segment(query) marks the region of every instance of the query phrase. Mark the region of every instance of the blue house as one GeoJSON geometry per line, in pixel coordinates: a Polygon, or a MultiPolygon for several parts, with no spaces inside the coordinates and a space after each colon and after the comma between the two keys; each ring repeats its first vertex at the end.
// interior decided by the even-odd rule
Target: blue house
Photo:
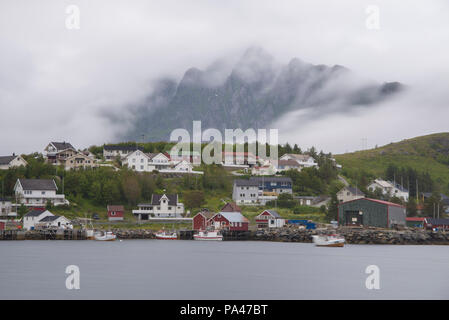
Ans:
{"type": "Polygon", "coordinates": [[[250,181],[258,184],[259,190],[261,192],[274,192],[278,194],[283,193],[288,193],[292,194],[292,179],[288,177],[250,177],[250,181]]]}

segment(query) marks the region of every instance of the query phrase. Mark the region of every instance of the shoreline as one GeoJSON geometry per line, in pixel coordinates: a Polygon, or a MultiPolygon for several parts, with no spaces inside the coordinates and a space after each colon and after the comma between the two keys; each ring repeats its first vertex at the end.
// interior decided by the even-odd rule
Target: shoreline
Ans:
{"type": "MultiPolygon", "coordinates": [[[[433,231],[418,229],[395,230],[385,229],[369,229],[341,227],[337,229],[326,229],[304,230],[293,228],[265,229],[254,231],[233,232],[223,231],[223,241],[258,241],[312,243],[312,235],[323,234],[332,232],[337,233],[345,237],[347,244],[369,244],[414,245],[449,245],[449,232],[441,231],[433,231]]],[[[27,240],[87,240],[85,231],[80,229],[66,230],[51,231],[36,230],[28,231],[10,230],[0,231],[0,241],[27,240]]],[[[118,228],[110,230],[117,234],[117,239],[155,239],[155,231],[143,229],[126,229],[118,228]]],[[[178,230],[179,240],[193,240],[193,230],[178,230]]]]}

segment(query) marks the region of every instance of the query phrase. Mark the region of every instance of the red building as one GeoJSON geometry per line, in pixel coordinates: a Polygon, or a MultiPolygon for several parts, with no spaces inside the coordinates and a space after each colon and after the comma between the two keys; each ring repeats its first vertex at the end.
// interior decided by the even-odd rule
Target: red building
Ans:
{"type": "Polygon", "coordinates": [[[266,228],[268,227],[270,222],[275,226],[279,226],[280,224],[284,225],[284,221],[276,223],[276,220],[283,220],[282,218],[276,211],[272,210],[265,210],[257,216],[255,218],[256,223],[258,228],[266,228]]]}
{"type": "Polygon", "coordinates": [[[215,213],[205,210],[197,213],[193,218],[193,230],[197,230],[195,231],[201,230],[205,230],[208,225],[208,223],[209,219],[213,217],[215,213]]]}
{"type": "Polygon", "coordinates": [[[107,206],[108,216],[108,220],[111,221],[123,221],[124,217],[124,207],[121,205],[109,205],[107,206]]]}
{"type": "Polygon", "coordinates": [[[249,224],[249,220],[245,217],[239,212],[220,212],[216,214],[209,220],[208,224],[215,227],[217,229],[226,229],[232,231],[248,231],[249,224]]]}
{"type": "Polygon", "coordinates": [[[220,211],[223,212],[240,212],[242,211],[240,207],[234,202],[230,202],[225,205],[225,207],[224,205],[220,211]]]}
{"type": "Polygon", "coordinates": [[[443,230],[449,230],[449,219],[445,219],[429,218],[425,218],[424,221],[424,225],[425,229],[430,229],[430,230],[434,229],[443,230]]]}

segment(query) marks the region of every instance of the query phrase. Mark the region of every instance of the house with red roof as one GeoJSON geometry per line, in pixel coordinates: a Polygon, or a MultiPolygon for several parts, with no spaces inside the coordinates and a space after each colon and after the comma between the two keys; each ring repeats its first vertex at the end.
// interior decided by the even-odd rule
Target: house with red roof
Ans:
{"type": "Polygon", "coordinates": [[[107,208],[108,216],[108,220],[111,221],[123,221],[124,219],[124,206],[122,205],[108,205],[107,208]]]}
{"type": "Polygon", "coordinates": [[[249,224],[249,220],[245,217],[239,212],[218,212],[209,219],[208,225],[212,226],[216,229],[223,229],[231,231],[248,231],[249,224]]]}
{"type": "Polygon", "coordinates": [[[208,225],[208,221],[216,214],[207,210],[203,210],[199,212],[193,217],[192,222],[193,230],[197,231],[206,229],[208,225]]]}

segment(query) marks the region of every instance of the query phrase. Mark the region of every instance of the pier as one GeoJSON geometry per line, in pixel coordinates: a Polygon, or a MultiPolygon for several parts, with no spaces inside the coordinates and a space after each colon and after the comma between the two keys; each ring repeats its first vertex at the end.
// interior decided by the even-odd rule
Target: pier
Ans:
{"type": "Polygon", "coordinates": [[[46,230],[34,230],[30,231],[16,230],[4,230],[0,231],[0,240],[85,240],[87,239],[85,230],[60,230],[48,229],[46,230]]]}

